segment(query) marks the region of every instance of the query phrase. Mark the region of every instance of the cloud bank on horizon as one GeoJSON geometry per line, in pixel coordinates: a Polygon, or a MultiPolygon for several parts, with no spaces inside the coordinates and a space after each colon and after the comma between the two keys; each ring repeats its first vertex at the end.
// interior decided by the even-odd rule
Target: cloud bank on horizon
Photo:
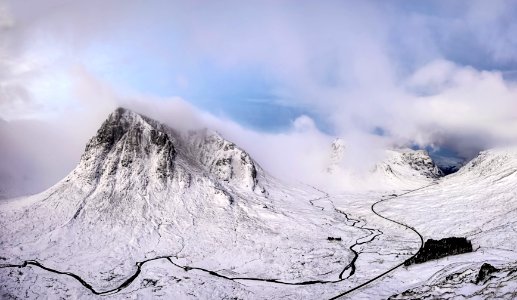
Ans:
{"type": "MultiPolygon", "coordinates": [[[[509,0],[483,1],[251,1],[151,1],[24,1],[0,1],[0,118],[9,121],[10,143],[2,143],[1,157],[13,157],[16,147],[27,148],[31,139],[42,142],[23,152],[38,163],[35,169],[49,168],[47,153],[66,153],[71,157],[80,155],[81,147],[107,114],[118,104],[128,105],[179,126],[197,126],[202,123],[214,126],[247,149],[255,149],[258,160],[278,174],[290,173],[300,160],[312,167],[317,163],[307,160],[308,153],[322,152],[334,135],[345,137],[351,147],[363,149],[372,147],[413,146],[447,149],[469,159],[480,150],[517,141],[517,2],[509,0]],[[296,154],[284,159],[280,152],[285,146],[296,154]],[[52,150],[65,143],[72,145],[56,152],[52,150]],[[42,122],[52,126],[41,134],[42,122]],[[264,140],[277,147],[263,147],[264,140]],[[28,122],[39,123],[35,126],[24,125],[28,122]]],[[[67,159],[56,167],[63,176],[76,161],[67,159]]]]}

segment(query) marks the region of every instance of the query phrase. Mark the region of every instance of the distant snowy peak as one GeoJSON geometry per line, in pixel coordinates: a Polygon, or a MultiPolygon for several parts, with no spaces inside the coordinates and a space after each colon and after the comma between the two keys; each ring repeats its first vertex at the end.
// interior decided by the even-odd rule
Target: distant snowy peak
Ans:
{"type": "MultiPolygon", "coordinates": [[[[383,169],[388,172],[394,172],[402,167],[406,169],[422,175],[429,178],[437,178],[443,176],[442,172],[436,165],[426,150],[414,150],[405,148],[407,149],[396,149],[384,150],[384,157],[382,161],[376,163],[376,165],[372,171],[376,173],[379,169],[383,169]]],[[[341,138],[337,138],[331,143],[330,163],[327,169],[331,174],[339,168],[347,154],[345,140],[341,138]]]]}
{"type": "Polygon", "coordinates": [[[480,152],[479,155],[468,163],[452,176],[456,178],[462,178],[466,177],[477,178],[481,178],[485,180],[499,181],[505,179],[513,178],[513,179],[517,178],[517,147],[507,147],[505,148],[499,148],[487,150],[480,152]]]}
{"type": "Polygon", "coordinates": [[[381,162],[377,163],[372,173],[384,177],[387,181],[395,179],[402,182],[406,181],[434,179],[441,177],[443,174],[439,168],[434,163],[427,152],[423,150],[401,149],[395,149],[386,151],[385,159],[381,162]]]}
{"type": "Polygon", "coordinates": [[[343,157],[346,146],[345,140],[340,138],[336,138],[332,143],[331,145],[332,151],[332,158],[336,160],[341,160],[343,157]]]}
{"type": "Polygon", "coordinates": [[[401,149],[390,149],[382,150],[375,158],[364,162],[366,168],[358,167],[351,158],[346,156],[354,154],[349,152],[343,139],[338,138],[334,140],[331,146],[329,159],[329,163],[326,169],[327,173],[344,185],[363,186],[368,189],[412,188],[427,184],[433,180],[443,176],[443,173],[435,164],[427,152],[423,150],[401,149]]]}
{"type": "Polygon", "coordinates": [[[433,160],[430,156],[428,152],[424,150],[417,150],[406,149],[402,150],[395,150],[401,154],[402,160],[414,170],[425,176],[429,178],[437,178],[443,176],[442,172],[436,165],[433,160]]]}
{"type": "Polygon", "coordinates": [[[344,158],[346,147],[346,145],[344,139],[338,138],[337,138],[332,142],[331,146],[330,163],[327,169],[327,172],[332,173],[336,172],[344,158]]]}

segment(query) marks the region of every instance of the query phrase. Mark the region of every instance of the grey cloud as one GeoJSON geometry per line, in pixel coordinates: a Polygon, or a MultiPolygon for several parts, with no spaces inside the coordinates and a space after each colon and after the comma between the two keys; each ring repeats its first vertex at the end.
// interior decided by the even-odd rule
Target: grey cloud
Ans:
{"type": "MultiPolygon", "coordinates": [[[[275,84],[271,93],[282,103],[306,107],[324,117],[332,126],[337,135],[344,136],[359,155],[362,149],[414,144],[451,148],[469,159],[481,149],[517,141],[517,92],[514,83],[505,80],[498,66],[517,67],[515,53],[517,20],[513,1],[439,1],[409,8],[403,2],[367,1],[267,1],[242,3],[238,1],[211,2],[66,1],[11,1],[0,4],[0,105],[2,117],[12,119],[32,117],[39,112],[54,112],[53,122],[66,131],[63,143],[84,144],[104,117],[117,105],[124,104],[178,127],[214,126],[248,149],[266,166],[281,175],[288,174],[298,161],[304,161],[303,173],[321,163],[310,159],[307,153],[323,155],[331,138],[312,128],[306,119],[300,118],[291,131],[275,135],[251,131],[228,120],[221,120],[202,112],[181,99],[159,99],[154,95],[139,95],[133,91],[118,90],[89,73],[80,57],[82,50],[92,45],[122,41],[142,55],[168,59],[167,47],[160,44],[166,40],[174,43],[188,68],[190,61],[207,61],[229,71],[237,67],[259,67],[275,84]],[[32,80],[60,71],[70,78],[70,102],[48,103],[27,89],[32,80]],[[386,134],[380,138],[371,134],[377,128],[382,128],[386,134]],[[264,139],[275,147],[263,147],[264,139]],[[282,149],[292,152],[287,156],[282,149]]],[[[61,175],[74,164],[68,163],[56,167],[61,175]]],[[[118,57],[109,62],[114,64],[131,63],[131,57],[123,61],[118,57]]],[[[81,147],[72,146],[67,153],[79,156],[81,147]]],[[[13,149],[31,144],[11,142],[13,149]]],[[[373,151],[365,154],[364,161],[376,156],[373,151]]],[[[48,137],[48,145],[61,142],[48,137]]],[[[25,128],[20,138],[31,136],[25,128]]]]}

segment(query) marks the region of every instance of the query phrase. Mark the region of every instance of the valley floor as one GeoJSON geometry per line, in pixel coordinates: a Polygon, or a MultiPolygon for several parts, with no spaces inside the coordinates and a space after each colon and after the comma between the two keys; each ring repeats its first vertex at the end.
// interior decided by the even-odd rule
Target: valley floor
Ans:
{"type": "MultiPolygon", "coordinates": [[[[2,298],[96,298],[92,290],[99,292],[110,291],[99,297],[111,299],[165,298],[170,299],[198,298],[220,299],[328,299],[336,297],[356,299],[457,298],[502,298],[511,299],[517,297],[517,208],[514,191],[500,187],[495,188],[476,183],[476,192],[465,195],[465,182],[457,184],[453,182],[430,184],[414,191],[375,192],[359,194],[329,195],[323,192],[308,198],[293,211],[288,210],[294,206],[275,207],[289,217],[296,215],[319,227],[320,233],[313,236],[310,244],[312,251],[306,252],[307,244],[295,259],[291,254],[281,261],[272,259],[277,253],[271,243],[256,250],[261,252],[258,259],[255,252],[237,257],[226,256],[224,249],[213,249],[212,261],[190,261],[187,252],[154,259],[137,266],[130,262],[133,270],[110,283],[110,279],[99,285],[101,276],[96,279],[86,276],[97,273],[94,267],[98,262],[92,263],[91,269],[81,273],[80,279],[64,274],[59,274],[31,264],[24,267],[6,267],[14,263],[7,257],[1,257],[0,288],[2,298]],[[420,233],[424,239],[462,236],[472,240],[475,251],[406,267],[400,265],[417,252],[422,244],[420,233]],[[483,263],[489,263],[498,269],[485,282],[473,283],[483,263]],[[316,270],[309,272],[296,265],[309,265],[316,270]],[[261,269],[255,273],[248,270],[255,268],[261,269]]],[[[70,272],[66,260],[56,265],[34,257],[32,259],[49,268],[62,272],[70,272]]],[[[297,232],[277,232],[287,239],[297,232]]],[[[100,259],[92,253],[91,260],[100,259]]],[[[110,272],[119,274],[117,267],[110,272]]]]}

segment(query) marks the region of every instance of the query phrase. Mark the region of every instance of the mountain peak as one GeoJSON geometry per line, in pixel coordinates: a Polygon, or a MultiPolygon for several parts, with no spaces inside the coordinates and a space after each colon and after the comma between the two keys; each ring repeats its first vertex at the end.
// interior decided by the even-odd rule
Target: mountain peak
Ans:
{"type": "Polygon", "coordinates": [[[327,168],[327,172],[330,173],[335,173],[344,158],[344,157],[346,146],[345,140],[341,138],[338,138],[334,139],[331,145],[330,162],[329,166],[327,168]]]}
{"type": "Polygon", "coordinates": [[[112,145],[118,141],[123,135],[127,129],[130,120],[128,120],[129,115],[128,111],[122,108],[118,108],[112,113],[111,113],[101,126],[97,132],[97,134],[93,140],[99,143],[106,143],[112,145]]]}
{"type": "Polygon", "coordinates": [[[161,142],[163,145],[163,135],[161,135],[157,132],[163,131],[159,123],[155,122],[144,116],[122,107],[119,107],[111,113],[98,130],[96,135],[90,141],[87,147],[97,146],[102,145],[108,148],[110,148],[122,138],[126,134],[129,132],[133,133],[132,141],[137,144],[142,140],[141,134],[145,131],[151,131],[151,139],[156,142],[161,142]]]}
{"type": "Polygon", "coordinates": [[[82,178],[94,185],[110,182],[115,178],[115,182],[131,182],[132,178],[145,178],[144,191],[156,183],[159,189],[189,182],[190,173],[204,174],[212,179],[215,185],[227,185],[233,188],[240,188],[266,195],[266,191],[258,183],[258,176],[261,171],[259,167],[248,154],[233,143],[224,139],[220,134],[209,130],[202,130],[182,133],[152,119],[121,107],[110,114],[87,145],[78,167],[74,171],[75,177],[82,178]]]}
{"type": "Polygon", "coordinates": [[[108,175],[112,175],[125,168],[131,168],[134,163],[141,162],[153,157],[150,161],[154,162],[156,171],[160,177],[166,177],[172,174],[173,162],[176,152],[175,148],[168,134],[165,130],[164,126],[130,110],[120,107],[112,113],[107,118],[87,145],[81,161],[88,171],[84,173],[91,179],[97,179],[104,174],[108,175]]]}
{"type": "Polygon", "coordinates": [[[118,107],[109,115],[106,121],[117,122],[130,123],[136,121],[143,121],[144,117],[144,116],[129,109],[122,107],[118,107]]]}

